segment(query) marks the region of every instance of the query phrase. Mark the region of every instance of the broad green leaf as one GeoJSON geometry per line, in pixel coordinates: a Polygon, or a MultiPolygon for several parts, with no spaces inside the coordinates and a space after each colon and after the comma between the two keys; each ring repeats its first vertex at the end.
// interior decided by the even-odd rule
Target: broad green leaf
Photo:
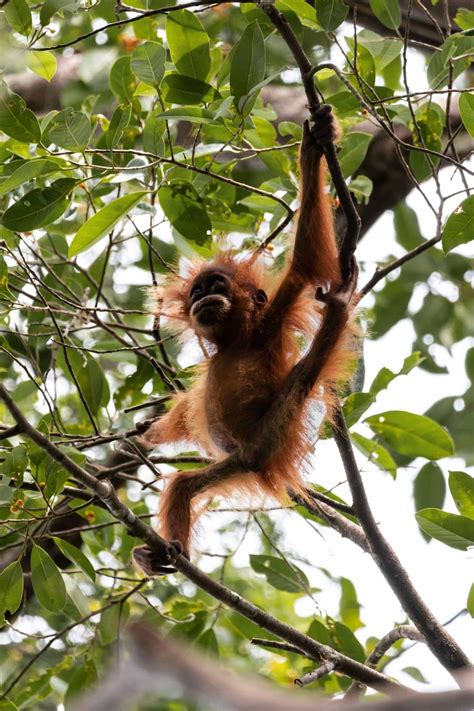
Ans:
{"type": "Polygon", "coordinates": [[[474,520],[466,517],[445,512],[435,508],[428,508],[420,511],[416,514],[416,518],[420,526],[427,534],[449,546],[461,550],[467,550],[470,546],[474,545],[474,520]]]}
{"type": "Polygon", "coordinates": [[[418,668],[411,666],[407,666],[402,669],[402,671],[410,676],[418,682],[421,683],[428,683],[426,679],[418,668]]]}
{"type": "Polygon", "coordinates": [[[158,87],[164,75],[166,56],[166,51],[162,44],[155,42],[145,42],[144,44],[137,47],[134,51],[131,58],[131,69],[138,78],[145,83],[151,86],[158,87]]]}
{"type": "Polygon", "coordinates": [[[125,104],[129,103],[132,99],[136,84],[136,80],[131,68],[131,60],[130,56],[120,56],[115,62],[110,70],[109,79],[109,83],[111,90],[120,102],[125,104]]]}
{"type": "Polygon", "coordinates": [[[474,195],[471,195],[460,204],[449,217],[444,228],[442,235],[442,241],[444,252],[447,253],[458,246],[469,242],[474,239],[474,195]]]}
{"type": "Polygon", "coordinates": [[[115,641],[119,633],[120,627],[122,625],[126,622],[129,610],[128,605],[113,604],[102,612],[98,629],[99,629],[99,636],[101,644],[105,646],[115,641]]]}
{"type": "Polygon", "coordinates": [[[333,31],[346,19],[348,12],[348,7],[343,0],[316,0],[315,7],[317,19],[323,29],[327,31],[333,31]]]}
{"type": "Polygon", "coordinates": [[[398,0],[370,0],[370,6],[374,14],[381,23],[390,29],[396,30],[400,26],[401,20],[401,14],[398,0]]]}
{"type": "Polygon", "coordinates": [[[33,112],[27,108],[24,100],[18,95],[13,93],[9,93],[4,85],[0,85],[0,130],[9,136],[22,142],[29,143],[38,143],[41,139],[41,130],[38,122],[33,112]]]}
{"type": "Polygon", "coordinates": [[[28,454],[25,445],[20,444],[2,453],[1,458],[0,469],[1,473],[14,479],[17,479],[23,475],[28,465],[28,454]]]}
{"type": "Polygon", "coordinates": [[[351,179],[349,186],[349,189],[359,203],[367,204],[371,194],[373,190],[373,181],[365,175],[359,175],[355,178],[351,179]]]}
{"type": "Polygon", "coordinates": [[[420,229],[417,215],[415,211],[404,202],[399,202],[394,209],[394,225],[396,234],[396,238],[399,244],[407,250],[411,250],[423,242],[423,237],[420,229]]]}
{"type": "Polygon", "coordinates": [[[75,179],[63,178],[54,182],[48,187],[35,189],[27,193],[17,202],[7,209],[2,218],[2,224],[7,228],[13,231],[31,231],[50,224],[63,214],[70,202],[70,195],[77,183],[75,179]]]}
{"type": "Polygon", "coordinates": [[[329,629],[318,619],[314,619],[311,623],[307,631],[307,635],[313,639],[325,645],[332,646],[333,642],[329,629]]]}
{"type": "Polygon", "coordinates": [[[339,605],[341,620],[352,632],[364,626],[364,624],[360,618],[360,612],[361,606],[358,600],[354,584],[348,578],[342,577],[340,580],[341,590],[340,607],[339,605]]]}
{"type": "Polygon", "coordinates": [[[464,8],[460,8],[457,12],[454,19],[455,23],[463,30],[469,30],[474,29],[474,10],[469,10],[464,8]]]}
{"type": "Polygon", "coordinates": [[[158,192],[161,208],[170,222],[182,236],[198,245],[210,244],[212,226],[208,214],[192,184],[184,181],[173,181],[168,185],[161,187],[158,192]]]}
{"type": "Polygon", "coordinates": [[[264,575],[271,586],[279,590],[296,593],[299,593],[310,588],[309,582],[305,574],[300,569],[293,565],[290,566],[285,560],[273,556],[252,554],[250,556],[250,565],[254,571],[264,575]]]}
{"type": "Polygon", "coordinates": [[[454,449],[451,437],[439,424],[427,417],[403,411],[393,410],[369,417],[365,421],[374,432],[380,436],[392,447],[397,451],[413,458],[419,456],[432,460],[436,460],[454,454],[454,449]]]}
{"type": "Polygon", "coordinates": [[[2,9],[8,22],[12,29],[20,34],[27,36],[32,31],[32,18],[30,9],[26,0],[9,0],[4,5],[2,9]]]}
{"type": "Polygon", "coordinates": [[[462,93],[459,100],[459,108],[463,122],[466,128],[470,135],[474,138],[474,93],[470,92],[462,93]]]}
{"type": "Polygon", "coordinates": [[[349,395],[345,400],[343,410],[347,425],[350,427],[357,422],[370,406],[374,403],[376,398],[373,393],[355,392],[349,395]]]}
{"type": "Polygon", "coordinates": [[[57,69],[57,63],[56,56],[51,52],[36,52],[32,51],[28,53],[27,64],[30,70],[47,81],[51,81],[55,74],[57,69]]]}
{"type": "Polygon", "coordinates": [[[124,131],[130,122],[131,114],[131,105],[120,104],[115,110],[112,116],[106,136],[106,143],[108,148],[112,149],[116,147],[120,141],[124,131]]]}
{"type": "Polygon", "coordinates": [[[215,113],[209,109],[205,109],[195,106],[182,106],[182,107],[170,109],[164,112],[158,111],[154,112],[157,119],[187,121],[191,123],[210,123],[214,122],[216,118],[215,113]]]}
{"type": "Polygon", "coordinates": [[[197,15],[189,10],[183,9],[169,14],[166,23],[166,33],[172,59],[179,73],[200,80],[205,80],[210,70],[211,62],[209,47],[209,38],[197,15]]]}
{"type": "Polygon", "coordinates": [[[211,85],[196,78],[174,73],[170,73],[163,79],[162,86],[165,100],[170,103],[181,104],[200,104],[218,99],[220,95],[211,85]]]}
{"type": "Polygon", "coordinates": [[[202,633],[197,639],[197,643],[202,650],[207,654],[217,657],[219,656],[219,647],[216,635],[213,629],[209,628],[202,633]]]}
{"type": "Polygon", "coordinates": [[[80,0],[46,0],[41,4],[40,15],[40,21],[42,26],[47,25],[53,16],[58,13],[62,12],[66,14],[68,12],[72,13],[78,10],[80,0]]]}
{"type": "Polygon", "coordinates": [[[301,23],[306,26],[316,30],[321,29],[316,19],[316,13],[314,8],[304,0],[277,0],[276,5],[277,9],[283,12],[289,11],[295,14],[301,23]]]}
{"type": "Polygon", "coordinates": [[[94,582],[95,580],[95,571],[91,563],[85,554],[78,548],[67,541],[56,537],[52,538],[58,547],[66,558],[76,565],[94,582]]]}
{"type": "Polygon", "coordinates": [[[20,163],[18,168],[8,177],[2,182],[0,182],[0,195],[4,195],[10,193],[18,187],[31,180],[42,175],[47,175],[55,172],[61,170],[61,165],[48,159],[41,158],[20,163]]]}
{"type": "Polygon", "coordinates": [[[352,631],[346,625],[334,620],[330,620],[329,626],[332,640],[332,646],[348,656],[360,662],[364,662],[366,657],[364,649],[352,631]]]}
{"type": "Polygon", "coordinates": [[[411,370],[419,365],[424,359],[419,351],[416,351],[405,358],[402,368],[396,373],[387,367],[383,367],[376,376],[370,387],[370,393],[377,394],[381,391],[387,388],[390,383],[398,376],[408,374],[411,370]]]}
{"type": "Polygon", "coordinates": [[[33,545],[31,556],[31,578],[33,589],[38,600],[45,608],[53,612],[62,610],[66,603],[67,595],[65,585],[61,574],[58,568],[49,555],[45,550],[36,545],[33,545]]]}
{"type": "Polygon", "coordinates": [[[456,506],[460,514],[469,518],[474,519],[474,478],[467,473],[460,471],[450,471],[449,476],[449,487],[456,506]]]}
{"type": "Polygon", "coordinates": [[[118,221],[125,217],[130,210],[146,195],[146,191],[139,191],[124,195],[112,201],[101,209],[83,224],[72,241],[69,248],[68,256],[72,257],[84,251],[90,247],[111,231],[118,221]]]}
{"type": "Polygon", "coordinates": [[[241,98],[248,95],[250,91],[264,79],[265,73],[265,45],[263,35],[258,22],[254,22],[248,25],[233,52],[230,74],[230,85],[231,93],[234,97],[236,107],[238,107],[241,98]]]}
{"type": "Polygon", "coordinates": [[[158,118],[163,114],[160,110],[156,110],[149,113],[146,119],[142,137],[144,150],[157,155],[163,155],[165,148],[163,137],[166,126],[165,119],[158,118]]]}
{"type": "Polygon", "coordinates": [[[79,696],[83,695],[94,686],[96,685],[98,678],[96,667],[92,659],[87,659],[82,663],[77,664],[69,681],[69,683],[64,700],[67,708],[70,708],[70,704],[79,696]]]}
{"type": "Polygon", "coordinates": [[[52,120],[52,124],[49,130],[49,137],[50,141],[63,148],[73,151],[80,151],[86,147],[91,133],[91,126],[89,118],[82,112],[75,111],[69,107],[54,116],[52,120]]]}
{"type": "Polygon", "coordinates": [[[403,46],[403,41],[401,40],[383,37],[376,33],[370,30],[365,29],[358,33],[358,43],[362,45],[369,50],[374,59],[377,71],[381,72],[387,68],[393,61],[399,57],[403,46]]]}
{"type": "MultiPolygon", "coordinates": [[[[444,502],[446,493],[446,487],[445,478],[439,466],[434,462],[427,462],[420,470],[414,482],[413,494],[414,496],[415,510],[418,511],[428,508],[441,508],[444,502]]],[[[430,537],[422,530],[423,534],[428,541],[430,537]]]]}
{"type": "Polygon", "coordinates": [[[455,33],[446,39],[442,45],[439,51],[433,53],[428,63],[427,76],[429,82],[430,88],[435,89],[441,88],[447,84],[451,75],[454,80],[467,68],[474,58],[474,38],[471,34],[455,33]]]}
{"type": "Polygon", "coordinates": [[[349,177],[358,169],[364,159],[370,142],[372,138],[371,134],[365,132],[353,131],[346,135],[342,148],[339,154],[339,160],[344,177],[349,177]]]}
{"type": "Polygon", "coordinates": [[[470,615],[470,616],[474,618],[474,584],[472,584],[468,595],[467,604],[467,609],[470,615]]]}
{"type": "Polygon", "coordinates": [[[365,455],[376,465],[382,470],[389,472],[393,478],[396,478],[397,470],[397,464],[386,448],[376,441],[377,440],[367,438],[357,433],[351,433],[351,438],[358,449],[365,455]]]}
{"type": "Polygon", "coordinates": [[[24,583],[22,567],[20,561],[16,560],[7,566],[0,574],[0,622],[4,621],[5,612],[15,613],[22,601],[23,595],[24,583]]]}

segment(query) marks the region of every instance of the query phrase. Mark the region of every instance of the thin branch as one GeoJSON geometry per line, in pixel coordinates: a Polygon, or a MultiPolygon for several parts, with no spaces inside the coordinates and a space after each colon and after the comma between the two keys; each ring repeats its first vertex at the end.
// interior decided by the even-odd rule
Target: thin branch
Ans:
{"type": "Polygon", "coordinates": [[[320,679],[335,670],[336,666],[335,666],[334,662],[328,661],[311,671],[296,679],[294,683],[298,686],[302,688],[320,679]]]}

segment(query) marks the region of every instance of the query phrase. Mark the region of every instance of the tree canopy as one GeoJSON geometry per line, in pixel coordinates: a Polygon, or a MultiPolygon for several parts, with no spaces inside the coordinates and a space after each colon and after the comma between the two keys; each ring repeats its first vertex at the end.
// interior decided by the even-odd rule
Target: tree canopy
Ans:
{"type": "MultiPolygon", "coordinates": [[[[0,710],[69,708],[87,691],[107,708],[120,704],[103,682],[109,672],[119,677],[118,650],[130,658],[130,682],[115,689],[125,704],[141,678],[148,696],[134,700],[137,709],[204,709],[246,702],[231,690],[212,689],[211,672],[203,661],[201,684],[182,682],[201,655],[244,675],[257,672],[273,684],[272,708],[278,708],[278,689],[295,681],[309,690],[290,689],[294,704],[376,692],[392,695],[396,684],[417,689],[436,678],[434,658],[453,673],[466,663],[465,653],[431,613],[435,593],[420,595],[397,557],[405,531],[385,540],[384,516],[390,517],[391,501],[376,499],[377,479],[403,500],[400,520],[417,522],[407,535],[419,556],[437,546],[445,566],[438,571],[442,597],[457,599],[449,576],[474,541],[474,483],[466,469],[473,464],[474,349],[472,272],[474,99],[470,66],[474,57],[474,10],[445,2],[297,0],[223,2],[159,0],[107,2],[4,0],[0,5],[0,37],[4,74],[0,87],[0,663],[4,687],[0,710]],[[199,468],[207,462],[202,452],[161,448],[147,455],[136,441],[135,421],[163,413],[173,393],[188,387],[202,354],[198,347],[184,346],[163,320],[153,322],[148,291],[187,259],[210,258],[220,247],[261,254],[270,269],[281,269],[291,242],[291,223],[298,206],[298,157],[303,121],[310,117],[313,99],[332,105],[341,133],[328,187],[341,240],[345,230],[343,189],[348,189],[360,216],[360,319],[366,345],[354,382],[341,401],[340,428],[321,427],[309,477],[315,506],[297,502],[284,509],[270,501],[214,500],[203,518],[194,564],[177,559],[178,574],[147,581],[131,564],[131,549],[152,536],[153,546],[165,545],[151,530],[163,480],[173,470],[199,468]],[[364,576],[345,572],[350,549],[379,568],[396,600],[396,615],[387,610],[382,629],[365,604],[364,576]],[[153,634],[182,640],[155,660],[168,674],[139,676],[160,647],[153,634]],[[404,668],[396,663],[412,644],[431,650],[404,668]],[[320,558],[335,547],[330,569],[320,558]]],[[[474,615],[474,593],[467,588],[452,616],[474,615]]]]}

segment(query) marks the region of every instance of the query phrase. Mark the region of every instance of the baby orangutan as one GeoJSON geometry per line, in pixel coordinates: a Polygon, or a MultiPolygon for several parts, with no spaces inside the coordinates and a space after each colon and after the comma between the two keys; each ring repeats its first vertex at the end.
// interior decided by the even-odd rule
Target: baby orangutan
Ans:
{"type": "MultiPolygon", "coordinates": [[[[331,419],[337,386],[348,377],[354,359],[351,314],[357,277],[355,260],[349,278],[343,283],[329,200],[325,193],[325,168],[322,161],[323,147],[335,139],[335,122],[328,106],[322,106],[314,117],[314,126],[305,123],[301,152],[301,204],[292,257],[282,278],[264,274],[262,267],[252,259],[243,260],[224,252],[207,265],[196,264],[187,278],[174,277],[160,293],[165,314],[189,326],[199,338],[212,345],[212,350],[191,390],[175,396],[173,407],[168,413],[152,422],[138,423],[137,428],[146,447],[181,441],[195,443],[216,460],[215,464],[199,470],[179,472],[168,482],[161,497],[159,515],[161,535],[189,558],[192,527],[197,516],[196,505],[214,494],[233,491],[262,492],[285,501],[288,489],[305,497],[305,484],[300,472],[302,462],[312,447],[307,421],[309,408],[315,399],[324,403],[326,417],[331,419]],[[309,350],[301,360],[296,333],[312,337],[317,332],[309,350]],[[321,306],[318,311],[314,292],[321,306]]],[[[169,561],[158,559],[146,545],[134,550],[134,558],[148,575],[170,572],[169,561]]]]}

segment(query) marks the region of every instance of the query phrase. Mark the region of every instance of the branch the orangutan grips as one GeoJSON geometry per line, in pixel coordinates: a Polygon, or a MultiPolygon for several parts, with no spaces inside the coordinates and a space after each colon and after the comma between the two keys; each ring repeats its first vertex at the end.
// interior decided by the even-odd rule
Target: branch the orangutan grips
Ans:
{"type": "MultiPolygon", "coordinates": [[[[243,259],[229,252],[220,253],[212,262],[192,264],[186,277],[171,275],[159,294],[164,314],[180,328],[212,346],[191,389],[173,396],[173,408],[153,422],[137,423],[141,443],[147,448],[182,441],[195,444],[216,462],[199,470],[177,472],[168,479],[160,498],[160,533],[167,541],[179,542],[184,556],[190,556],[192,530],[206,500],[216,494],[241,493],[268,495],[285,502],[288,489],[305,498],[306,485],[302,475],[302,463],[312,450],[313,434],[309,428],[306,405],[313,398],[324,403],[327,419],[332,420],[339,388],[349,378],[354,357],[354,328],[351,316],[357,272],[354,259],[349,279],[342,279],[330,202],[325,192],[326,170],[322,150],[335,139],[337,129],[330,107],[323,105],[313,115],[314,124],[305,123],[300,154],[301,183],[299,215],[292,254],[283,273],[279,277],[252,258],[243,259]],[[299,333],[312,340],[311,348],[301,360],[299,333]],[[317,309],[314,291],[327,306],[322,313],[317,309]],[[330,284],[326,294],[318,288],[330,284]]],[[[134,550],[134,558],[148,575],[173,572],[172,561],[153,554],[146,546],[134,550]]]]}

